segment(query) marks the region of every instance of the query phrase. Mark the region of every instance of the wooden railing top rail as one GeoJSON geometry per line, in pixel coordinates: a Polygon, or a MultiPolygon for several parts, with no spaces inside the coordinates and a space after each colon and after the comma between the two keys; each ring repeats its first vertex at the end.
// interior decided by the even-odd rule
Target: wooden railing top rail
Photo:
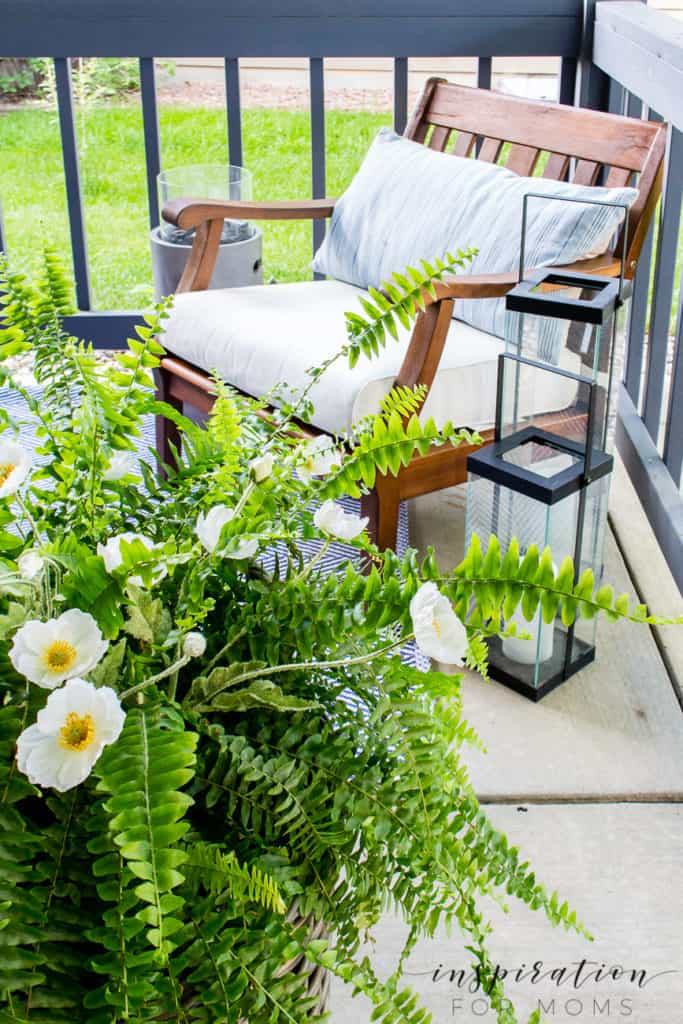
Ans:
{"type": "Polygon", "coordinates": [[[619,0],[602,1],[596,4],[593,59],[597,66],[679,130],[683,129],[683,22],[638,2],[623,2],[619,0]]]}

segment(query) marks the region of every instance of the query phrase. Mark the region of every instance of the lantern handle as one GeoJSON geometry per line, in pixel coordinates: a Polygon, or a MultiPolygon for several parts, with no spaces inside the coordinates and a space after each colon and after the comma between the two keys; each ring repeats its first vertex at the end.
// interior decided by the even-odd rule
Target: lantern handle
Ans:
{"type": "Polygon", "coordinates": [[[629,204],[566,196],[555,196],[542,193],[528,192],[523,196],[522,226],[520,244],[520,254],[518,270],[518,284],[523,280],[526,267],[525,253],[528,218],[528,200],[533,198],[561,202],[616,208],[624,211],[624,231],[620,266],[619,289],[617,301],[620,306],[622,301],[625,281],[626,254],[628,250],[628,234],[630,209],[629,204]]]}

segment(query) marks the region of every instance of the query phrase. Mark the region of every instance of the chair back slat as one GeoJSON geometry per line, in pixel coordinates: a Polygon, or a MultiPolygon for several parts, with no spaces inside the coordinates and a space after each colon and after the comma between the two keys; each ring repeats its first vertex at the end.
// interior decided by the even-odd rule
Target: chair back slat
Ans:
{"type": "Polygon", "coordinates": [[[469,157],[474,147],[476,140],[476,136],[471,133],[461,131],[457,133],[456,143],[453,152],[455,156],[469,157]]]}
{"type": "MultiPolygon", "coordinates": [[[[541,173],[545,179],[566,180],[568,176],[575,184],[596,185],[604,170],[609,187],[620,187],[636,179],[639,194],[630,211],[629,226],[629,250],[626,261],[629,277],[633,273],[661,190],[662,170],[667,128],[664,124],[560,104],[521,99],[486,89],[475,89],[432,78],[427,81],[405,132],[406,137],[418,142],[428,141],[430,148],[443,151],[453,133],[458,133],[452,153],[493,163],[502,160],[511,171],[526,176],[533,174],[542,153],[550,154],[541,173]]],[[[620,255],[620,241],[614,253],[620,255]]]]}
{"type": "Polygon", "coordinates": [[[613,188],[619,188],[627,186],[634,173],[625,168],[611,167],[605,181],[606,187],[613,188]]]}
{"type": "Polygon", "coordinates": [[[533,172],[540,155],[540,150],[530,147],[518,144],[514,144],[510,147],[505,164],[508,169],[522,176],[530,176],[533,172]]]}
{"type": "Polygon", "coordinates": [[[596,162],[583,160],[578,160],[574,173],[571,179],[574,184],[591,186],[596,184],[598,179],[601,168],[600,164],[596,162]]]}
{"type": "Polygon", "coordinates": [[[428,142],[428,146],[433,150],[443,152],[448,142],[448,140],[451,134],[451,129],[438,125],[434,127],[428,142]]]}
{"type": "Polygon", "coordinates": [[[478,159],[491,163],[496,163],[503,145],[503,141],[499,139],[489,138],[485,138],[478,155],[478,159]]]}
{"type": "Polygon", "coordinates": [[[543,178],[561,181],[565,180],[569,169],[570,159],[567,155],[555,153],[550,153],[549,158],[543,171],[543,178]]]}

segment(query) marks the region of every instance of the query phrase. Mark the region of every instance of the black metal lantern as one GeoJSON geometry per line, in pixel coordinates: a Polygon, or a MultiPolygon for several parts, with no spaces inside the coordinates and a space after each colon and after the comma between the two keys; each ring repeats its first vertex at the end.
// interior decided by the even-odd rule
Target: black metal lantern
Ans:
{"type": "MultiPolygon", "coordinates": [[[[522,553],[532,545],[551,548],[556,569],[568,555],[573,560],[577,576],[590,567],[597,581],[601,579],[612,456],[613,421],[614,325],[620,302],[620,282],[612,279],[544,270],[519,283],[507,296],[506,352],[499,357],[495,441],[468,458],[467,541],[476,533],[483,541],[494,533],[504,548],[516,537],[522,553]]],[[[543,622],[540,608],[530,623],[519,606],[513,617],[518,631],[531,637],[492,638],[489,642],[490,675],[536,701],[592,660],[595,655],[595,620],[581,620],[567,628],[559,617],[552,623],[543,622]]]]}

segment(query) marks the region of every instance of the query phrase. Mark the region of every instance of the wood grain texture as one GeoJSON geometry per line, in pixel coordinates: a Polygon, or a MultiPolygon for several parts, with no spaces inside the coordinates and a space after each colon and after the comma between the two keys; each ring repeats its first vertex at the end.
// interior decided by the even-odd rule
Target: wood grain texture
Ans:
{"type": "Polygon", "coordinates": [[[508,169],[522,176],[530,176],[533,172],[540,155],[540,150],[533,147],[517,144],[513,144],[510,148],[505,164],[508,169]]]}
{"type": "Polygon", "coordinates": [[[500,154],[503,144],[503,140],[488,137],[484,139],[478,154],[478,159],[484,162],[492,163],[496,163],[500,154]]]}
{"type": "Polygon", "coordinates": [[[190,253],[176,290],[181,293],[195,290],[199,291],[208,288],[217,258],[223,226],[223,219],[203,220],[198,224],[190,253]]]}
{"type": "Polygon", "coordinates": [[[431,149],[436,151],[443,152],[448,142],[451,132],[449,128],[437,125],[434,128],[429,139],[428,146],[431,149]]]}
{"type": "Polygon", "coordinates": [[[225,219],[231,217],[252,220],[324,219],[331,216],[336,200],[330,198],[287,200],[272,202],[262,202],[239,200],[209,200],[188,197],[170,201],[163,208],[162,215],[164,220],[186,230],[190,230],[204,221],[218,217],[225,219]]]}
{"type": "Polygon", "coordinates": [[[655,124],[621,116],[552,103],[521,99],[495,92],[440,82],[435,88],[425,116],[428,123],[476,133],[486,136],[601,163],[641,170],[659,130],[655,124]]]}
{"type": "Polygon", "coordinates": [[[454,155],[465,157],[469,157],[476,143],[476,136],[472,133],[461,131],[457,135],[456,143],[453,151],[454,155]]]}
{"type": "Polygon", "coordinates": [[[570,162],[570,157],[564,154],[551,153],[544,169],[542,177],[560,181],[565,180],[568,170],[570,162]]]}

